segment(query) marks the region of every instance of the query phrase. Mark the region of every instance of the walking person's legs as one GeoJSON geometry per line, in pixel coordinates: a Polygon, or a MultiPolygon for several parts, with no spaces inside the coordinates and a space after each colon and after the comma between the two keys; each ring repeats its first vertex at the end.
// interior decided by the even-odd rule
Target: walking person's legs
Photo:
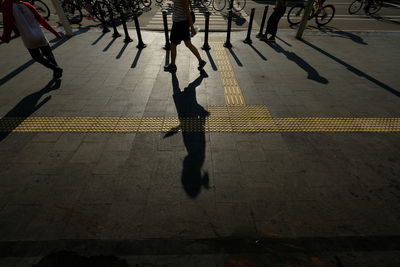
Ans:
{"type": "Polygon", "coordinates": [[[268,21],[267,26],[266,34],[264,35],[260,38],[261,40],[272,41],[272,42],[276,40],[275,39],[278,27],[278,24],[283,15],[284,15],[286,8],[277,8],[279,9],[275,9],[273,13],[271,15],[268,21]],[[270,36],[268,39],[267,35],[270,34],[270,36]]]}
{"type": "Polygon", "coordinates": [[[190,38],[190,33],[189,26],[187,21],[180,22],[174,22],[172,26],[170,38],[171,42],[171,63],[163,68],[165,71],[174,72],[177,70],[176,63],[177,50],[177,46],[183,41],[190,51],[195,55],[199,62],[198,70],[202,70],[206,63],[201,57],[199,52],[197,48],[191,43],[190,38]]]}
{"type": "Polygon", "coordinates": [[[184,40],[186,47],[188,47],[191,52],[195,55],[199,62],[199,67],[197,68],[201,69],[206,65],[206,61],[205,61],[202,59],[200,54],[197,48],[191,43],[190,39],[188,40],[184,40]]]}
{"type": "MultiPolygon", "coordinates": [[[[41,52],[43,47],[39,48],[31,49],[28,49],[28,50],[31,55],[31,56],[33,59],[41,64],[46,67],[53,70],[53,77],[56,78],[60,78],[62,75],[62,69],[58,67],[56,62],[49,59],[44,57],[41,52]]],[[[51,50],[49,46],[50,51],[51,53],[51,50]]],[[[46,52],[47,51],[48,52],[45,47],[46,52]]]]}
{"type": "Polygon", "coordinates": [[[40,47],[40,49],[45,58],[46,58],[57,67],[55,71],[54,69],[54,78],[61,78],[63,70],[63,69],[59,67],[55,59],[54,54],[53,54],[50,46],[48,45],[46,46],[40,47]]]}
{"type": "Polygon", "coordinates": [[[32,58],[36,61],[43,65],[44,66],[50,69],[55,70],[57,69],[57,65],[48,60],[49,59],[44,58],[39,48],[34,48],[36,49],[28,49],[29,53],[30,53],[32,58]]]}
{"type": "Polygon", "coordinates": [[[283,15],[284,15],[286,8],[280,8],[276,13],[276,18],[274,22],[274,26],[271,30],[270,35],[271,33],[271,38],[274,39],[275,39],[278,27],[279,22],[283,15]]]}
{"type": "Polygon", "coordinates": [[[49,45],[41,47],[40,48],[40,49],[44,57],[48,59],[50,62],[57,66],[58,66],[58,65],[55,59],[54,54],[53,54],[51,49],[49,45]]]}

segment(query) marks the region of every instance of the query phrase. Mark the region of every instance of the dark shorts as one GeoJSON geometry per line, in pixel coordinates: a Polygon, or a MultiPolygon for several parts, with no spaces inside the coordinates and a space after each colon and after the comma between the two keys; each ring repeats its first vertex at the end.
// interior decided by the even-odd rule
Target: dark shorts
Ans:
{"type": "Polygon", "coordinates": [[[177,44],[177,45],[181,43],[181,41],[190,40],[190,31],[189,22],[187,21],[181,21],[179,22],[173,22],[173,23],[170,36],[171,43],[177,44]]]}

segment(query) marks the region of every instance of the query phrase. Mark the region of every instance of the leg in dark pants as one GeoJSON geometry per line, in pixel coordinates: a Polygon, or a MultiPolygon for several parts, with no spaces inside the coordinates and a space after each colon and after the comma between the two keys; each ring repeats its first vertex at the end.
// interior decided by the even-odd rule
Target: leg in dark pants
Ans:
{"type": "MultiPolygon", "coordinates": [[[[51,69],[54,70],[58,69],[57,64],[56,64],[54,59],[53,59],[54,61],[44,58],[41,52],[41,49],[43,52],[43,47],[39,48],[33,49],[28,49],[29,52],[34,60],[40,63],[46,67],[51,69]]],[[[50,49],[50,53],[51,51],[50,47],[48,47],[50,49]]]]}
{"type": "Polygon", "coordinates": [[[271,34],[271,38],[275,38],[277,32],[278,24],[281,18],[284,14],[286,9],[286,7],[282,7],[280,8],[276,8],[268,20],[266,34],[271,34]]]}
{"type": "Polygon", "coordinates": [[[49,45],[41,47],[40,48],[40,49],[45,58],[46,58],[52,63],[56,66],[58,66],[58,64],[56,62],[55,58],[49,45]]]}

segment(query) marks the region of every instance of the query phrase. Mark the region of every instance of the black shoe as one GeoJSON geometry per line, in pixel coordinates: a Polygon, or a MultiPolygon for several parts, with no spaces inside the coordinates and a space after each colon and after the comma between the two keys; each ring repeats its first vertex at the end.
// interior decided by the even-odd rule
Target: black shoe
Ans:
{"type": "Polygon", "coordinates": [[[271,37],[265,40],[268,42],[275,42],[275,38],[273,37],[271,37]]]}
{"type": "Polygon", "coordinates": [[[259,39],[259,40],[266,41],[268,39],[266,34],[264,34],[260,36],[259,39]]]}
{"type": "Polygon", "coordinates": [[[202,70],[207,63],[206,61],[202,60],[200,60],[199,63],[198,70],[202,70]]]}
{"type": "Polygon", "coordinates": [[[54,78],[58,79],[62,77],[63,69],[58,67],[59,68],[56,68],[53,72],[53,78],[54,78]]]}
{"type": "Polygon", "coordinates": [[[164,71],[169,72],[176,72],[177,70],[177,68],[175,64],[169,64],[166,66],[164,66],[164,71]]]}

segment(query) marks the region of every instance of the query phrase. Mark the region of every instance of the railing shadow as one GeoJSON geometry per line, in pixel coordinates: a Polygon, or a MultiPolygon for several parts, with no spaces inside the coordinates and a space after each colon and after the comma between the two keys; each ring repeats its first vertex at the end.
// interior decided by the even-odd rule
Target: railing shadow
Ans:
{"type": "Polygon", "coordinates": [[[230,48],[228,49],[230,53],[236,62],[238,66],[243,67],[243,65],[237,56],[234,52],[232,48],[230,48]]]}
{"type": "Polygon", "coordinates": [[[132,62],[131,68],[135,68],[137,66],[140,56],[142,52],[142,49],[138,49],[135,57],[133,63],[132,62]]]}
{"type": "Polygon", "coordinates": [[[116,57],[116,59],[122,58],[121,57],[122,55],[126,49],[129,43],[124,43],[124,44],[120,51],[116,57]]]}
{"type": "Polygon", "coordinates": [[[333,60],[347,68],[348,70],[361,77],[365,78],[373,83],[389,92],[398,97],[400,97],[400,92],[384,83],[376,79],[362,71],[353,66],[338,58],[329,53],[313,44],[305,40],[302,40],[303,43],[307,45],[333,60]]]}
{"type": "Polygon", "coordinates": [[[212,57],[210,52],[208,51],[210,50],[205,50],[207,56],[213,70],[215,71],[219,70],[218,69],[216,65],[215,62],[212,57]]]}
{"type": "Polygon", "coordinates": [[[184,189],[187,195],[192,198],[196,198],[200,192],[202,187],[209,188],[209,179],[208,172],[202,173],[202,167],[205,160],[205,151],[206,147],[205,134],[205,126],[206,118],[209,114],[209,112],[196,102],[196,87],[200,85],[202,81],[207,75],[204,71],[199,77],[192,82],[182,91],[179,86],[179,82],[177,78],[176,74],[172,74],[173,98],[180,122],[180,125],[172,129],[164,135],[164,138],[171,136],[181,130],[184,144],[188,153],[183,162],[183,166],[181,180],[184,189]]]}
{"type": "MultiPolygon", "coordinates": [[[[368,45],[369,44],[365,42],[362,37],[351,32],[341,30],[334,27],[329,26],[325,26],[323,27],[319,27],[318,30],[332,37],[336,37],[343,38],[351,40],[356,43],[364,45],[368,45]]],[[[312,27],[314,26],[309,26],[312,27]]]]}
{"type": "Polygon", "coordinates": [[[393,20],[385,17],[383,17],[377,14],[373,15],[371,17],[376,20],[386,23],[391,24],[400,25],[400,22],[398,21],[393,20]]]}
{"type": "Polygon", "coordinates": [[[262,55],[260,51],[251,44],[248,45],[259,55],[257,56],[261,56],[259,57],[265,61],[267,61],[267,58],[263,55],[262,55]]]}
{"type": "Polygon", "coordinates": [[[108,33],[103,33],[90,45],[95,45],[108,33]]]}
{"type": "Polygon", "coordinates": [[[103,50],[103,52],[106,52],[112,45],[115,41],[115,40],[119,38],[112,38],[111,40],[106,46],[103,50]]]}
{"type": "Polygon", "coordinates": [[[0,142],[3,140],[16,128],[27,118],[40,108],[52,98],[49,95],[40,102],[39,101],[43,96],[43,95],[59,88],[61,84],[61,80],[52,79],[44,88],[40,90],[25,97],[16,105],[4,116],[0,120],[0,128],[3,132],[0,132],[0,142]]]}
{"type": "Polygon", "coordinates": [[[294,62],[308,74],[307,78],[315,81],[322,84],[326,84],[330,82],[324,77],[320,75],[318,71],[309,64],[295,53],[294,52],[290,52],[282,48],[282,47],[275,43],[268,43],[268,45],[276,51],[276,52],[284,54],[287,58],[289,60],[294,62]]]}

